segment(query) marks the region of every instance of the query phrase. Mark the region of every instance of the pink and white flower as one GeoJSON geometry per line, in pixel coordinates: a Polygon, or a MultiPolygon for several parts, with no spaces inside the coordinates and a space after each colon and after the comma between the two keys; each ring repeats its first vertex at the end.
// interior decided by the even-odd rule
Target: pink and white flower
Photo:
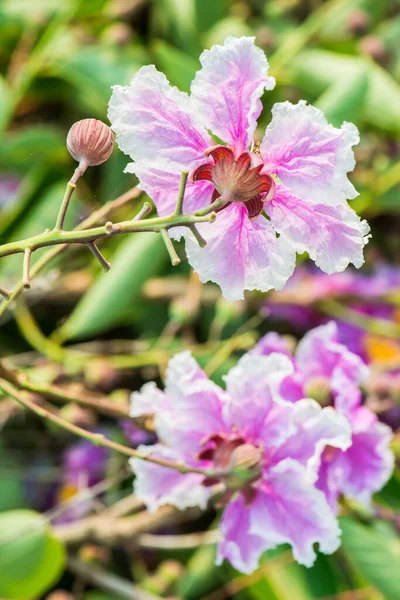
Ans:
{"type": "Polygon", "coordinates": [[[224,482],[226,491],[221,501],[225,506],[220,526],[221,540],[218,547],[217,563],[227,559],[240,571],[250,572],[257,568],[259,558],[264,551],[282,543],[289,543],[298,562],[310,566],[315,558],[314,544],[318,542],[321,552],[332,553],[339,545],[340,530],[323,492],[316,487],[317,473],[324,450],[327,446],[344,451],[350,446],[350,427],[347,419],[332,408],[321,408],[317,402],[307,399],[293,403],[286,400],[281,391],[281,382],[295,371],[289,357],[275,353],[268,356],[245,355],[226,377],[226,390],[212,383],[187,351],[172,358],[167,369],[165,392],[156,391],[154,387],[147,385],[132,397],[132,415],[148,414],[152,405],[155,416],[155,426],[160,443],[140,449],[150,454],[212,471],[212,480],[198,473],[181,474],[171,469],[133,458],[130,463],[136,475],[135,492],[152,511],[164,504],[172,504],[182,509],[192,506],[206,506],[212,492],[212,484],[224,482]]]}
{"type": "Polygon", "coordinates": [[[328,123],[321,111],[301,101],[297,104],[286,102],[274,104],[272,118],[259,148],[253,142],[257,121],[262,109],[260,98],[265,90],[272,90],[276,80],[268,75],[268,62],[263,52],[254,45],[254,37],[228,38],[223,46],[216,45],[199,57],[202,67],[193,80],[190,96],[169,85],[164,75],[151,66],[141,68],[127,87],[115,86],[109,108],[109,116],[119,147],[134,160],[125,170],[138,176],[140,187],[153,199],[160,214],[165,215],[173,211],[178,191],[181,170],[191,172],[183,208],[187,213],[206,207],[219,197],[222,204],[215,223],[198,225],[208,244],[200,249],[191,232],[179,231],[177,235],[185,235],[188,259],[203,281],[213,281],[219,284],[228,300],[242,299],[244,290],[281,289],[294,270],[296,253],[307,251],[319,267],[327,273],[343,271],[350,262],[359,268],[363,262],[363,248],[368,239],[369,228],[346,203],[358,194],[346,176],[355,166],[352,148],[360,139],[354,124],[344,123],[339,130],[328,123]]]}
{"type": "MultiPolygon", "coordinates": [[[[309,331],[300,342],[293,358],[294,372],[285,378],[281,385],[281,393],[294,402],[308,394],[312,395],[312,390],[323,390],[327,400],[331,402],[336,411],[347,418],[352,430],[352,443],[348,449],[343,449],[328,447],[322,453],[318,476],[317,486],[323,490],[333,510],[337,511],[337,502],[340,494],[369,506],[373,494],[381,489],[388,480],[393,470],[394,458],[390,446],[392,435],[390,428],[379,421],[377,416],[367,407],[362,405],[362,394],[359,386],[368,378],[368,369],[359,356],[351,352],[343,345],[338,342],[338,331],[336,323],[332,322],[309,331]]],[[[284,340],[275,334],[268,334],[259,342],[253,351],[255,355],[268,355],[276,348],[290,356],[289,350],[284,344],[284,340]]]]}

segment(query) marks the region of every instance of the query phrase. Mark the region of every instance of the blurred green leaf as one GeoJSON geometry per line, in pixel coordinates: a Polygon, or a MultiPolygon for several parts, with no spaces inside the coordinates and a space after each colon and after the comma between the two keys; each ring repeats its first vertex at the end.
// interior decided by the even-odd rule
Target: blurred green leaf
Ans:
{"type": "Polygon", "coordinates": [[[354,35],[349,26],[349,20],[353,12],[361,9],[365,12],[369,21],[369,27],[373,26],[381,17],[385,15],[389,0],[359,0],[350,0],[352,1],[337,5],[335,9],[330,13],[330,18],[324,21],[319,32],[322,39],[333,40],[339,40],[346,39],[354,35]]]}
{"type": "Polygon", "coordinates": [[[154,55],[157,68],[165,73],[172,85],[176,85],[180,90],[190,92],[190,86],[196,72],[200,66],[198,61],[185,53],[175,48],[166,42],[161,40],[156,40],[151,47],[154,55]]]}
{"type": "Polygon", "coordinates": [[[197,29],[200,33],[207,30],[224,17],[227,16],[229,0],[196,0],[195,5],[197,29]]]}
{"type": "Polygon", "coordinates": [[[168,23],[171,37],[177,45],[190,54],[197,55],[200,50],[196,28],[196,11],[195,0],[185,0],[183,3],[182,0],[159,0],[159,8],[163,11],[168,23]]]}
{"type": "Polygon", "coordinates": [[[118,248],[115,254],[111,259],[112,266],[110,271],[100,276],[79,303],[60,331],[62,339],[74,339],[92,336],[105,331],[121,322],[126,312],[139,299],[142,286],[146,280],[160,273],[169,258],[161,237],[156,234],[146,233],[136,233],[128,236],[118,248]]]}
{"type": "Polygon", "coordinates": [[[99,591],[91,591],[86,593],[82,596],[82,600],[121,600],[121,597],[114,594],[101,592],[99,591]]]}
{"type": "Polygon", "coordinates": [[[367,94],[369,81],[367,69],[359,68],[350,86],[346,80],[342,80],[331,85],[318,99],[315,104],[319,109],[323,111],[329,122],[336,126],[340,126],[345,121],[349,121],[358,123],[361,117],[367,94]]]}
{"type": "Polygon", "coordinates": [[[40,124],[42,125],[34,125],[9,133],[4,136],[0,145],[0,165],[7,167],[19,168],[25,171],[28,165],[63,163],[68,159],[68,154],[65,143],[65,134],[55,127],[48,125],[40,124]]]}
{"type": "Polygon", "coordinates": [[[349,82],[350,88],[353,81],[362,79],[360,72],[368,72],[368,88],[364,104],[360,111],[361,119],[377,127],[388,131],[394,134],[400,134],[400,85],[385,71],[380,67],[364,58],[345,56],[322,50],[313,49],[302,51],[293,61],[291,65],[291,73],[296,84],[309,93],[316,94],[321,94],[332,85],[338,82],[349,82]]]}
{"type": "Polygon", "coordinates": [[[29,510],[15,510],[0,514],[0,593],[4,598],[11,599],[26,600],[36,598],[42,594],[56,582],[62,573],[65,563],[65,551],[63,545],[52,534],[45,521],[41,515],[29,510]]]}
{"type": "Polygon", "coordinates": [[[375,586],[382,594],[385,600],[398,600],[400,596],[400,580],[395,565],[400,563],[400,544],[390,543],[386,537],[371,528],[344,517],[341,521],[342,535],[342,546],[348,559],[357,569],[366,581],[375,586]]]}
{"type": "Polygon", "coordinates": [[[146,60],[146,55],[141,48],[133,47],[122,49],[96,46],[80,48],[70,55],[66,56],[53,67],[52,73],[72,84],[78,93],[74,99],[79,108],[96,117],[104,119],[107,113],[107,108],[111,93],[111,86],[116,85],[126,85],[146,60]]]}
{"type": "MultiPolygon", "coordinates": [[[[273,561],[269,564],[268,560],[263,561],[267,568],[265,574],[265,583],[274,593],[279,600],[292,600],[294,597],[297,600],[311,600],[312,596],[308,587],[305,575],[302,569],[294,560],[288,564],[279,564],[279,559],[285,552],[289,552],[286,547],[280,547],[275,550],[267,553],[268,557],[278,560],[278,562],[275,567],[273,561]]],[[[258,586],[262,587],[262,581],[258,586]]]]}
{"type": "Polygon", "coordinates": [[[5,80],[0,74],[0,132],[8,121],[9,111],[9,107],[11,103],[11,97],[5,80]]]}
{"type": "Polygon", "coordinates": [[[202,597],[223,583],[223,574],[220,568],[215,565],[215,558],[216,550],[214,546],[202,546],[193,554],[188,563],[185,572],[179,580],[175,592],[177,596],[183,600],[195,600],[202,597]]]}
{"type": "MultiPolygon", "coordinates": [[[[61,181],[49,187],[43,195],[39,196],[38,200],[31,206],[27,207],[23,216],[18,221],[18,223],[7,232],[8,239],[24,239],[43,232],[47,228],[52,228],[54,226],[61,202],[65,191],[67,181],[61,181]]],[[[3,258],[0,263],[0,270],[3,277],[11,277],[17,273],[19,276],[22,266],[22,254],[3,258]]],[[[77,220],[79,212],[79,206],[78,197],[75,192],[68,211],[66,219],[66,228],[70,228],[77,220]]],[[[34,264],[46,250],[46,248],[35,251],[32,257],[32,264],[34,264]]]]}
{"type": "Polygon", "coordinates": [[[253,35],[253,31],[241,18],[234,16],[229,16],[214,24],[202,37],[205,47],[210,47],[215,44],[223,44],[227,36],[235,36],[239,37],[244,36],[249,36],[253,35]]]}
{"type": "Polygon", "coordinates": [[[21,508],[25,506],[25,495],[23,481],[23,474],[20,468],[19,470],[17,465],[11,463],[9,467],[10,471],[8,475],[7,471],[7,467],[4,463],[4,456],[2,453],[2,467],[0,470],[0,513],[6,511],[17,508],[21,508]]]}

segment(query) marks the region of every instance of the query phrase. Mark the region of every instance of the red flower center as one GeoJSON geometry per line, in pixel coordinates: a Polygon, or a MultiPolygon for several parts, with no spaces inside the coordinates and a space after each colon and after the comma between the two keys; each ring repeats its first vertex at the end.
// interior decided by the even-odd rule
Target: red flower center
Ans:
{"type": "Polygon", "coordinates": [[[204,154],[212,157],[214,163],[206,163],[197,168],[191,176],[192,181],[204,180],[211,181],[214,186],[212,201],[219,197],[225,201],[221,211],[233,202],[242,202],[246,204],[250,218],[255,218],[263,211],[263,203],[273,198],[275,191],[275,183],[270,175],[261,173],[263,166],[262,158],[255,153],[245,152],[236,159],[233,152],[228,146],[212,146],[204,154]]]}
{"type": "Polygon", "coordinates": [[[263,456],[262,451],[257,447],[247,443],[239,436],[229,436],[222,434],[217,434],[206,439],[203,445],[203,450],[199,453],[198,458],[202,460],[208,460],[212,461],[216,476],[215,478],[207,478],[203,481],[203,485],[208,486],[214,485],[220,481],[224,482],[226,486],[226,491],[222,498],[221,503],[225,503],[229,501],[234,494],[239,490],[242,492],[248,504],[254,499],[255,493],[254,484],[260,479],[263,456]]]}

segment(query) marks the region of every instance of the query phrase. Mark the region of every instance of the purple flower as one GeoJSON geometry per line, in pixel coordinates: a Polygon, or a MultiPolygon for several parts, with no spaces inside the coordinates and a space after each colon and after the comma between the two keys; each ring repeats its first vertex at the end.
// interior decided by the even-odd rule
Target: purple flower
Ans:
{"type": "Polygon", "coordinates": [[[19,188],[21,184],[21,180],[16,176],[11,174],[5,173],[0,173],[0,207],[4,208],[16,198],[19,188]]]}
{"type": "MultiPolygon", "coordinates": [[[[373,493],[381,489],[389,478],[393,469],[393,455],[389,447],[392,435],[389,427],[379,422],[377,416],[369,409],[361,404],[362,396],[359,385],[368,377],[368,369],[361,359],[338,342],[338,333],[336,323],[330,322],[311,331],[300,341],[295,354],[295,373],[289,376],[283,383],[287,389],[295,389],[291,396],[294,401],[324,387],[336,411],[347,418],[352,430],[352,444],[348,449],[327,447],[322,454],[317,486],[323,490],[332,508],[337,510],[337,500],[341,494],[365,504],[369,504],[373,493]]],[[[263,339],[259,342],[253,352],[265,354],[265,349],[269,347],[263,339]]]]}
{"type": "MultiPolygon", "coordinates": [[[[400,268],[378,262],[370,273],[359,272],[351,269],[329,276],[311,267],[299,267],[284,291],[274,293],[266,302],[264,312],[270,318],[287,321],[298,330],[303,331],[331,321],[319,309],[316,302],[328,298],[346,298],[347,307],[363,316],[396,322],[397,305],[381,297],[400,290],[400,268]]],[[[368,333],[365,329],[353,323],[336,319],[338,340],[354,353],[359,355],[366,363],[381,359],[386,360],[400,355],[400,345],[394,340],[368,333]]]]}
{"type": "MultiPolygon", "coordinates": [[[[105,477],[109,455],[109,449],[99,446],[97,446],[86,440],[82,440],[71,445],[65,452],[63,463],[63,481],[57,490],[56,497],[56,504],[62,504],[71,500],[82,490],[92,487],[101,481],[105,477]]],[[[84,499],[70,505],[55,521],[60,524],[74,521],[82,517],[89,512],[92,507],[91,499],[84,499]]]]}
{"type": "Polygon", "coordinates": [[[355,125],[344,123],[340,129],[330,126],[321,111],[301,101],[295,105],[288,102],[276,103],[272,111],[272,118],[260,145],[252,143],[262,105],[260,99],[265,89],[272,90],[276,81],[268,75],[268,62],[263,52],[254,45],[254,38],[238,38],[228,37],[223,46],[216,45],[199,57],[202,67],[193,80],[190,96],[170,86],[166,78],[151,65],[140,69],[128,87],[115,86],[109,108],[109,117],[120,148],[134,160],[125,169],[139,178],[139,185],[154,201],[161,216],[173,211],[178,191],[181,170],[191,172],[184,203],[186,213],[205,207],[220,196],[222,203],[215,223],[198,225],[207,242],[206,248],[199,248],[191,232],[179,231],[178,236],[185,235],[188,259],[203,281],[213,281],[219,284],[228,300],[242,299],[244,289],[265,291],[282,288],[294,270],[296,252],[307,252],[320,268],[328,273],[343,271],[350,262],[359,268],[363,262],[363,248],[367,241],[369,228],[346,203],[358,194],[346,176],[355,166],[352,148],[360,139],[355,125]],[[223,140],[227,145],[215,145],[217,140],[223,140]]]}
{"type": "Polygon", "coordinates": [[[133,421],[129,420],[124,420],[120,422],[120,423],[125,436],[132,446],[136,447],[141,444],[150,444],[155,442],[156,437],[154,433],[142,429],[136,425],[133,421]]]}
{"type": "Polygon", "coordinates": [[[139,448],[149,454],[212,470],[216,477],[211,480],[200,474],[181,474],[174,470],[136,459],[130,461],[136,475],[135,492],[147,505],[150,510],[156,510],[160,505],[172,504],[181,509],[191,506],[205,507],[211,495],[211,485],[219,481],[224,482],[226,490],[222,501],[225,507],[220,525],[221,540],[218,547],[217,564],[227,558],[239,571],[250,572],[256,568],[261,553],[282,543],[290,543],[297,562],[310,566],[315,558],[314,544],[318,542],[321,552],[330,553],[338,548],[340,530],[324,495],[315,485],[321,456],[326,446],[346,450],[350,443],[350,428],[346,418],[330,408],[322,408],[315,401],[307,399],[292,403],[286,400],[281,391],[281,382],[294,371],[293,362],[285,355],[274,353],[269,356],[245,355],[226,377],[226,391],[212,383],[187,351],[172,358],[167,371],[165,391],[161,392],[149,383],[132,398],[132,415],[148,414],[151,406],[160,443],[139,448]]]}

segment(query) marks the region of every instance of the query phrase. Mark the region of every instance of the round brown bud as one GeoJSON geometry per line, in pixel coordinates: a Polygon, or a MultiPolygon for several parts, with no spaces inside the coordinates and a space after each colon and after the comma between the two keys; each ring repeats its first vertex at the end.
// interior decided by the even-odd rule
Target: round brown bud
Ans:
{"type": "Polygon", "coordinates": [[[351,32],[355,34],[362,34],[367,31],[370,24],[370,18],[368,13],[365,9],[359,8],[355,8],[350,14],[348,18],[348,27],[351,32]]]}
{"type": "Polygon", "coordinates": [[[368,35],[361,40],[359,46],[361,52],[369,56],[376,62],[380,64],[384,65],[388,57],[388,54],[384,43],[382,39],[376,35],[368,35]]]}
{"type": "Polygon", "coordinates": [[[95,166],[104,163],[110,156],[113,150],[114,144],[114,137],[110,128],[102,122],[96,119],[86,119],[76,122],[71,128],[67,137],[67,146],[68,150],[74,159],[80,163],[84,163],[88,166],[95,166]]]}

